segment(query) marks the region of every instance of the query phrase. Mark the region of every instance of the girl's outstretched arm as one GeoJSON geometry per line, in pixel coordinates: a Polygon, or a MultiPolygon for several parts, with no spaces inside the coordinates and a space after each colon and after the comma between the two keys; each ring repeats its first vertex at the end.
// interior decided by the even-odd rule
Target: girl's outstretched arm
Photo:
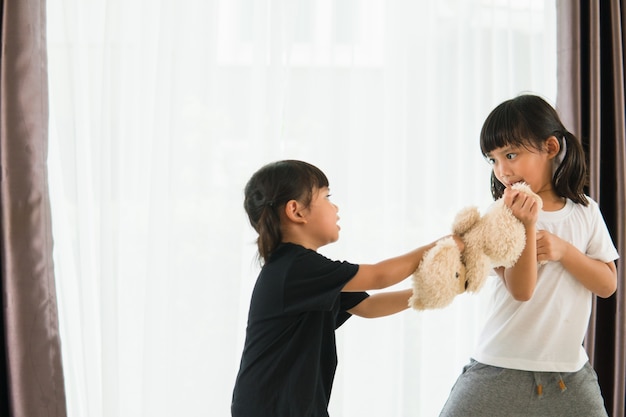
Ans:
{"type": "Polygon", "coordinates": [[[408,308],[408,301],[413,292],[410,288],[405,290],[385,292],[373,294],[351,309],[348,312],[354,315],[366,318],[374,318],[386,316],[394,314],[404,310],[408,308]]]}
{"type": "MultiPolygon", "coordinates": [[[[403,255],[385,260],[375,264],[361,264],[356,275],[344,286],[343,291],[366,291],[386,288],[400,282],[412,274],[417,268],[425,252],[434,246],[435,241],[403,255]]],[[[462,241],[457,236],[453,236],[461,252],[464,247],[462,241]]]]}
{"type": "Polygon", "coordinates": [[[557,261],[584,286],[598,296],[604,298],[611,296],[616,291],[617,285],[617,277],[615,263],[611,262],[606,263],[601,261],[590,258],[568,242],[551,233],[542,230],[537,232],[537,261],[557,261]]]}

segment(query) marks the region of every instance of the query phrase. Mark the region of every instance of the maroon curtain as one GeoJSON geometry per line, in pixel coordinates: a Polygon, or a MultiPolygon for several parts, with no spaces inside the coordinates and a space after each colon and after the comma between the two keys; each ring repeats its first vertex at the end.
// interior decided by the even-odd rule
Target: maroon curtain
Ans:
{"type": "Polygon", "coordinates": [[[626,260],[626,177],[625,162],[626,158],[624,68],[624,54],[626,13],[623,0],[589,0],[583,1],[557,0],[557,20],[558,78],[557,107],[567,127],[580,137],[587,151],[590,170],[589,195],[598,202],[620,256],[617,262],[618,274],[618,288],[615,295],[607,299],[595,299],[592,318],[585,345],[597,373],[609,415],[615,417],[625,417],[626,343],[626,278],[624,264],[626,260]]]}
{"type": "Polygon", "coordinates": [[[1,302],[0,352],[3,356],[0,365],[0,415],[9,417],[66,417],[65,393],[61,357],[55,284],[52,257],[52,235],[47,173],[48,107],[46,34],[46,0],[0,0],[1,19],[0,92],[0,274],[2,294],[1,302]]]}

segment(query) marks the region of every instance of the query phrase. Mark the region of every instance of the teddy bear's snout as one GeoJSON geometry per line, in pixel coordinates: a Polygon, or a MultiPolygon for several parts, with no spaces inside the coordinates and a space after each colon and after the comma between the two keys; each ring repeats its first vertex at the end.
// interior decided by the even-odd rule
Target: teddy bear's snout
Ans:
{"type": "MultiPolygon", "coordinates": [[[[468,280],[465,280],[464,284],[464,288],[466,291],[469,285],[469,284],[468,280]]],[[[457,271],[455,274],[455,278],[458,279],[461,277],[461,273],[457,271]]]]}

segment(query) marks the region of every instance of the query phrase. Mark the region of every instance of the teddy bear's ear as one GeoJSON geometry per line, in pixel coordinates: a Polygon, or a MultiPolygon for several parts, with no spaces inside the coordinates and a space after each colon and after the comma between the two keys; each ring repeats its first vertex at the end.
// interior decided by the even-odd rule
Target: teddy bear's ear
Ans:
{"type": "Polygon", "coordinates": [[[481,216],[479,211],[477,207],[472,207],[463,208],[456,216],[452,228],[452,233],[459,235],[463,235],[469,230],[480,220],[481,216]]]}

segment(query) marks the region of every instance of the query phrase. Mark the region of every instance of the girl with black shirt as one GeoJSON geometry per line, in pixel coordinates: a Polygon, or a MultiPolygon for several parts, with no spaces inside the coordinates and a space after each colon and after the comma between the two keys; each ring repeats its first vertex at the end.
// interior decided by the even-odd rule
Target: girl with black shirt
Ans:
{"type": "MultiPolygon", "coordinates": [[[[258,233],[257,241],[259,256],[264,264],[255,284],[250,305],[245,343],[239,371],[234,388],[231,410],[233,417],[326,417],[337,362],[335,336],[335,330],[352,315],[371,318],[393,314],[408,308],[408,300],[412,293],[411,289],[368,295],[365,291],[385,288],[400,282],[415,271],[423,255],[434,243],[424,246],[406,254],[374,264],[362,265],[330,260],[317,252],[318,248],[338,240],[338,207],[330,201],[329,184],[326,175],[315,166],[302,161],[286,160],[268,164],[255,173],[246,185],[244,206],[252,226],[258,233]]],[[[455,237],[461,251],[463,244],[455,237]]]]}

